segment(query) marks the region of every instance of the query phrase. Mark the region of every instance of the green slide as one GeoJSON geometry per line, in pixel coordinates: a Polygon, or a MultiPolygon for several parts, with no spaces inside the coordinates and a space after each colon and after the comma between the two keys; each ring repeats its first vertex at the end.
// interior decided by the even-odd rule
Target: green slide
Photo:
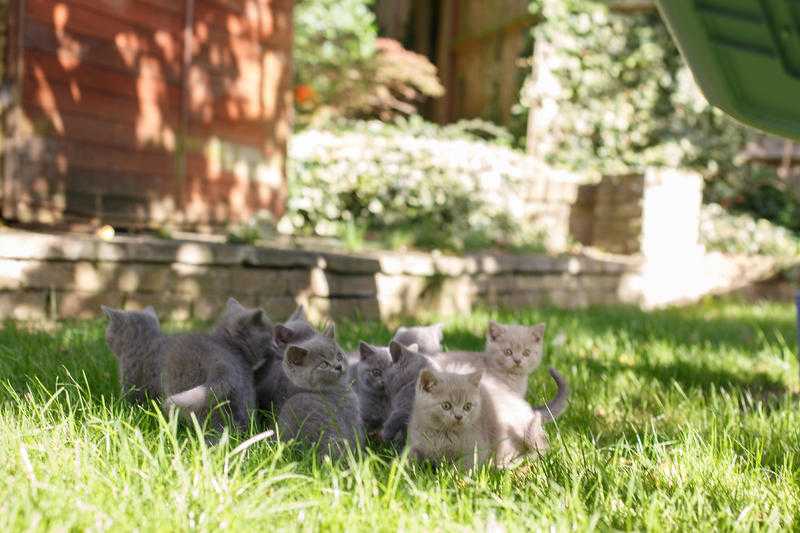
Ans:
{"type": "Polygon", "coordinates": [[[682,54],[688,63],[697,82],[710,102],[743,123],[776,135],[800,140],[800,0],[657,0],[658,6],[682,54]]]}

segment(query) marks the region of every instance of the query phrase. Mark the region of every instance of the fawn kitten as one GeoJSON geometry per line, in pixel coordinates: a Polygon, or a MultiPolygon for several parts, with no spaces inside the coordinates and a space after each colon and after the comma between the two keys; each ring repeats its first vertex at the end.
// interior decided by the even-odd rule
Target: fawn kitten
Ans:
{"type": "Polygon", "coordinates": [[[411,459],[449,460],[471,469],[477,463],[485,462],[490,452],[490,444],[484,428],[481,411],[482,405],[480,386],[482,371],[477,371],[467,374],[446,373],[427,368],[421,370],[416,386],[416,393],[408,430],[411,459]]]}
{"type": "Polygon", "coordinates": [[[404,346],[410,346],[415,343],[419,348],[415,350],[428,355],[436,354],[442,351],[443,329],[443,324],[439,323],[427,326],[399,327],[392,340],[404,346]]]}
{"type": "Polygon", "coordinates": [[[317,334],[307,339],[288,345],[282,364],[285,375],[299,390],[288,398],[280,409],[277,422],[282,438],[299,440],[309,444],[319,443],[319,452],[341,458],[347,448],[354,450],[363,443],[363,431],[358,398],[349,383],[347,359],[335,340],[335,330],[331,324],[321,335],[317,334]]]}
{"type": "Polygon", "coordinates": [[[414,402],[417,379],[422,370],[431,367],[430,361],[422,354],[392,340],[389,349],[393,363],[384,373],[384,381],[389,401],[389,414],[380,433],[381,440],[398,444],[405,442],[406,436],[406,431],[410,418],[414,402]]]}
{"type": "Polygon", "coordinates": [[[425,369],[420,372],[412,416],[408,431],[411,456],[416,459],[450,460],[468,468],[490,462],[501,468],[507,467],[526,454],[545,451],[548,446],[547,437],[542,426],[542,416],[500,382],[478,370],[466,374],[425,369]]]}
{"type": "Polygon", "coordinates": [[[456,351],[440,353],[435,359],[438,364],[443,365],[458,363],[465,363],[481,369],[488,375],[505,384],[523,398],[527,391],[529,375],[541,364],[543,348],[544,323],[533,326],[513,325],[503,325],[491,320],[487,331],[485,352],[474,352],[456,351]]]}
{"type": "Polygon", "coordinates": [[[223,421],[219,413],[212,409],[222,402],[238,430],[246,430],[255,402],[253,383],[253,367],[276,356],[276,348],[272,336],[273,326],[262,310],[245,308],[232,298],[227,301],[226,309],[211,333],[162,334],[155,311],[150,306],[143,311],[123,311],[102,306],[102,310],[110,318],[106,333],[107,343],[119,360],[122,391],[134,402],[142,402],[147,396],[160,399],[165,408],[178,407],[183,415],[194,415],[202,422],[211,415],[212,425],[215,429],[221,429],[223,421]]]}

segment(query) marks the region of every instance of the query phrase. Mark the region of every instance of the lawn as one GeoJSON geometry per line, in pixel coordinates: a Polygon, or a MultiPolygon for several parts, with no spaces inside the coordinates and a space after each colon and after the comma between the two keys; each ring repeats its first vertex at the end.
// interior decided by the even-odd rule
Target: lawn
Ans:
{"type": "MultiPolygon", "coordinates": [[[[163,419],[156,408],[133,408],[119,400],[114,359],[104,344],[102,322],[67,323],[48,333],[6,323],[0,335],[0,530],[278,530],[465,531],[502,523],[508,531],[539,529],[736,530],[800,528],[795,516],[800,506],[799,417],[794,394],[798,387],[793,309],[788,305],[745,305],[732,302],[708,302],[689,308],[647,313],[628,308],[595,308],[583,311],[539,309],[501,313],[477,312],[469,316],[445,319],[447,348],[481,348],[483,330],[490,316],[506,322],[547,322],[545,364],[560,368],[574,389],[570,409],[549,431],[553,450],[545,457],[504,473],[489,469],[467,474],[411,464],[387,450],[369,450],[349,465],[316,464],[296,448],[267,440],[236,449],[248,436],[236,436],[220,446],[207,448],[191,429],[163,419]]],[[[385,343],[391,334],[383,325],[342,323],[337,330],[345,347],[352,350],[360,338],[385,343]]],[[[532,377],[529,398],[537,403],[555,391],[543,369],[532,377]]]]}

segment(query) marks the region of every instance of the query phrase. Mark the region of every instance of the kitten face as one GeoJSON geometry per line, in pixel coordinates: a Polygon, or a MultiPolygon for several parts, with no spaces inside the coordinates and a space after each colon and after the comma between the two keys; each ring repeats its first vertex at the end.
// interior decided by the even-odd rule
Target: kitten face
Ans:
{"type": "Polygon", "coordinates": [[[417,343],[419,352],[427,354],[434,354],[442,351],[443,329],[443,324],[438,323],[428,326],[400,327],[395,334],[392,340],[397,342],[402,345],[409,346],[417,343]]]}
{"type": "Polygon", "coordinates": [[[356,366],[357,379],[359,386],[373,393],[385,393],[384,373],[392,364],[392,359],[388,348],[384,347],[376,347],[362,341],[359,345],[359,351],[360,359],[356,366]]]}
{"type": "Polygon", "coordinates": [[[443,431],[456,431],[462,428],[474,425],[479,418],[481,406],[479,385],[482,375],[481,371],[468,374],[456,374],[425,369],[420,372],[418,379],[414,410],[424,426],[443,431]]]}
{"type": "Polygon", "coordinates": [[[127,311],[101,306],[102,311],[110,319],[106,331],[106,340],[109,347],[118,358],[132,347],[140,344],[142,340],[160,334],[160,325],[153,307],[148,307],[141,311],[127,311]]]}
{"type": "Polygon", "coordinates": [[[543,349],[543,338],[545,327],[543,323],[533,326],[511,325],[504,325],[491,321],[487,330],[486,347],[486,355],[495,366],[510,374],[527,375],[539,366],[541,362],[543,349]]]}
{"type": "Polygon", "coordinates": [[[265,360],[270,360],[276,357],[279,352],[274,335],[274,326],[263,310],[256,308],[246,308],[233,298],[229,298],[225,311],[218,320],[214,331],[220,333],[245,354],[249,362],[254,366],[265,360]]]}
{"type": "Polygon", "coordinates": [[[291,381],[297,386],[311,390],[316,390],[342,384],[346,381],[348,362],[342,350],[335,341],[334,329],[331,325],[321,334],[316,334],[309,339],[288,346],[286,350],[283,365],[284,370],[291,381]]]}

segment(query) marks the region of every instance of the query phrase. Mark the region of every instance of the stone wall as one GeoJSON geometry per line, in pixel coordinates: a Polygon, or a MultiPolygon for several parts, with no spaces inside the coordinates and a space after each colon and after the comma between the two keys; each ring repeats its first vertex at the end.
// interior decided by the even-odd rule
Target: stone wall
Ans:
{"type": "Polygon", "coordinates": [[[700,212],[703,183],[702,177],[695,173],[665,169],[652,168],[643,173],[603,177],[599,183],[580,185],[570,217],[570,233],[576,241],[611,253],[630,255],[639,254],[650,257],[667,255],[672,256],[698,253],[700,212]]]}
{"type": "Polygon", "coordinates": [[[205,242],[116,237],[111,242],[88,237],[0,231],[0,319],[41,320],[98,317],[101,304],[131,309],[154,305],[164,319],[212,319],[220,313],[228,296],[234,296],[246,305],[263,307],[273,318],[283,319],[300,303],[306,305],[312,318],[342,317],[378,319],[429,312],[445,314],[470,312],[476,305],[512,308],[551,305],[568,308],[625,303],[654,307],[694,301],[706,295],[741,290],[773,277],[781,268],[772,258],[746,258],[709,254],[690,260],[652,263],[648,258],[565,254],[559,256],[476,254],[460,257],[433,254],[385,252],[359,256],[338,253],[205,242]]]}
{"type": "Polygon", "coordinates": [[[29,319],[61,319],[98,317],[100,304],[135,310],[153,304],[164,318],[209,320],[218,314],[228,296],[234,296],[247,305],[264,307],[274,317],[285,317],[299,302],[307,306],[313,318],[353,316],[384,318],[421,311],[465,312],[480,304],[514,307],[549,303],[571,307],[617,302],[620,282],[629,265],[618,261],[604,261],[585,256],[529,256],[477,255],[465,257],[386,253],[365,256],[192,241],[170,241],[145,238],[115,238],[112,242],[77,236],[59,236],[16,231],[0,233],[0,318],[29,319]]]}

